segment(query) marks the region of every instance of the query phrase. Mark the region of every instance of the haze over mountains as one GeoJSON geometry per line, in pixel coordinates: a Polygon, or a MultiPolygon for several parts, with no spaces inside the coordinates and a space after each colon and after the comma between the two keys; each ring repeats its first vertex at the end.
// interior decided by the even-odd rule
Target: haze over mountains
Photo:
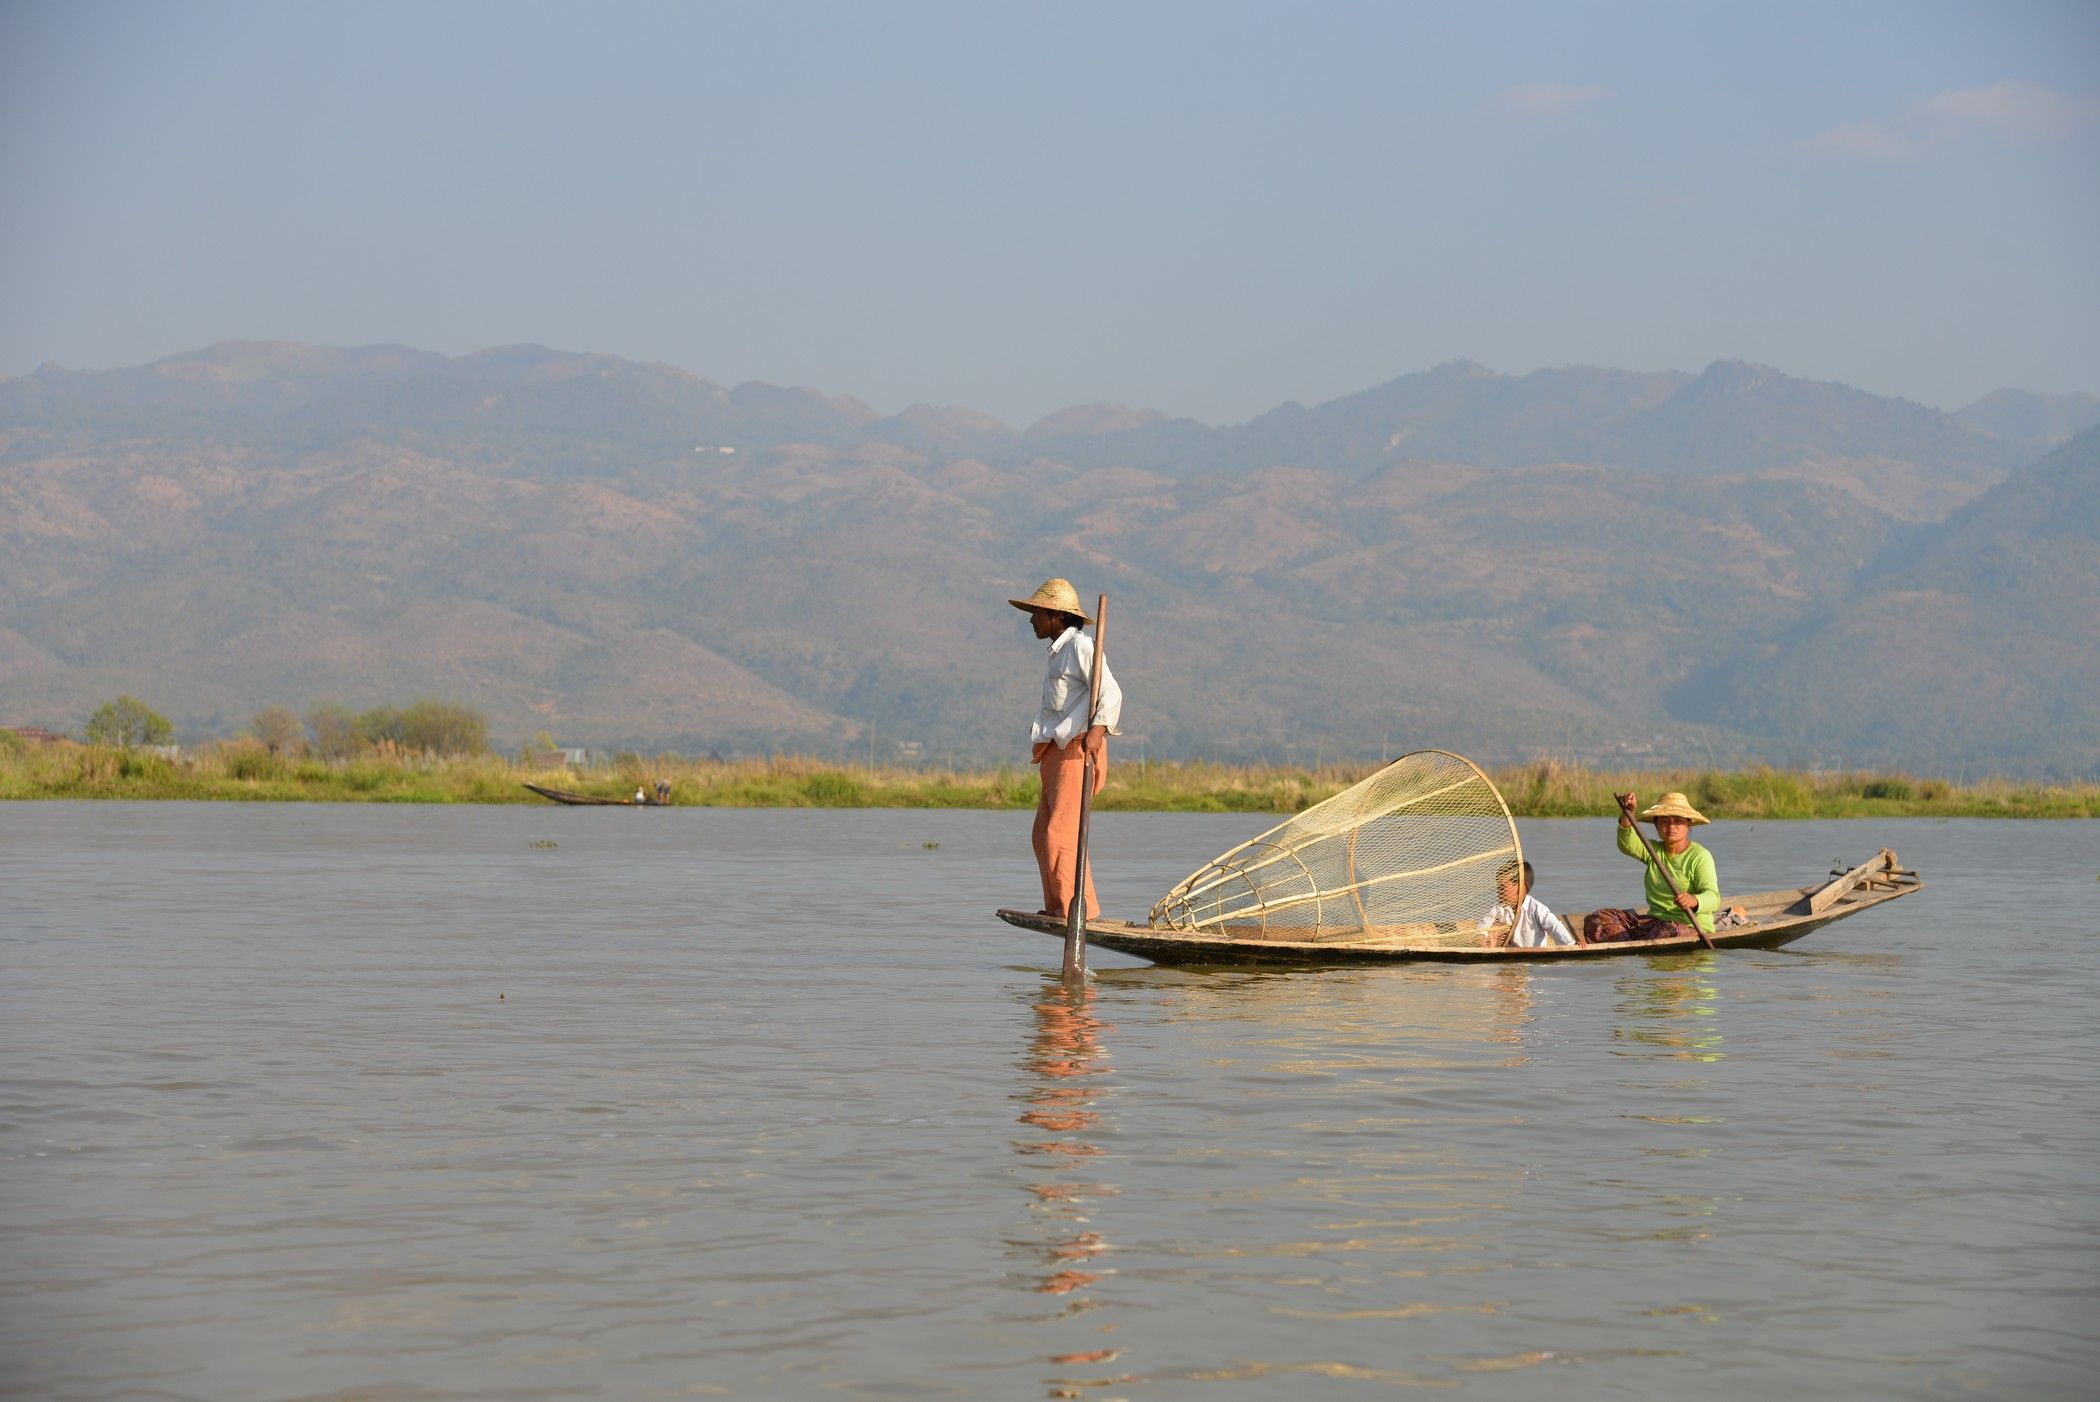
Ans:
{"type": "Polygon", "coordinates": [[[1513,377],[1460,361],[1310,408],[1293,404],[1227,428],[1116,406],[1075,407],[1021,430],[969,409],[915,407],[888,418],[855,399],[765,385],[722,386],[665,366],[523,346],[454,358],[403,348],[227,343],[132,370],[37,372],[0,386],[0,722],[77,730],[88,709],[122,690],[145,696],[191,737],[236,730],[258,706],[335,699],[357,707],[434,695],[483,707],[509,744],[543,729],[567,743],[885,755],[908,740],[933,759],[1018,758],[1040,671],[1036,646],[1005,599],[1056,573],[1113,596],[1109,651],[1131,699],[1125,725],[1153,754],[1310,760],[1442,745],[1489,759],[1745,760],[2084,775],[2100,762],[2100,398],[2001,391],[1953,413],[1731,361],[1691,374],[1571,368],[1513,377]]]}

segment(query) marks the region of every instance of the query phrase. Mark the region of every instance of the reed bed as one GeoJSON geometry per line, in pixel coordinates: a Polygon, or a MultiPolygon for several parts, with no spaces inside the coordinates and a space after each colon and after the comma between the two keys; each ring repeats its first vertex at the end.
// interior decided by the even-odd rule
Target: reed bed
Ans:
{"type": "MultiPolygon", "coordinates": [[[[1027,809],[1035,805],[1039,784],[1034,769],[1020,764],[980,769],[845,765],[796,755],[720,762],[667,754],[583,771],[537,766],[494,755],[431,757],[382,750],[343,761],[273,754],[254,742],[224,742],[199,748],[176,760],[103,746],[0,744],[0,799],[111,799],[543,804],[524,781],[612,798],[668,780],[674,805],[731,807],[1027,809]]],[[[2100,784],[1985,779],[1964,783],[1890,772],[1804,772],[1759,768],[1736,771],[1593,769],[1548,761],[1489,770],[1518,817],[1604,816],[1615,812],[1614,793],[1631,789],[1646,798],[1680,789],[1709,817],[1734,820],[1889,816],[2100,817],[2100,784]]],[[[1236,766],[1199,762],[1118,763],[1096,805],[1103,810],[1292,814],[1372,773],[1374,765],[1236,766]]]]}

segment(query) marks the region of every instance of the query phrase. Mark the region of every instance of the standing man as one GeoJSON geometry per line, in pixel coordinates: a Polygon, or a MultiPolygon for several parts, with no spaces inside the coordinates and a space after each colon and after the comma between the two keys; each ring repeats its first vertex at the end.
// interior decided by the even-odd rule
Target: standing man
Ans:
{"type": "MultiPolygon", "coordinates": [[[[1082,629],[1094,621],[1083,612],[1077,592],[1066,579],[1055,578],[1046,581],[1028,598],[1008,601],[1030,615],[1034,635],[1048,644],[1049,659],[1039,710],[1031,731],[1032,759],[1041,769],[1041,788],[1031,837],[1043,887],[1042,914],[1062,918],[1068,913],[1075,872],[1085,760],[1094,759],[1094,794],[1105,784],[1108,735],[1119,733],[1122,693],[1110,669],[1103,667],[1099,711],[1089,724],[1090,685],[1096,644],[1082,629]]],[[[1099,914],[1092,870],[1086,874],[1086,917],[1099,914]]]]}

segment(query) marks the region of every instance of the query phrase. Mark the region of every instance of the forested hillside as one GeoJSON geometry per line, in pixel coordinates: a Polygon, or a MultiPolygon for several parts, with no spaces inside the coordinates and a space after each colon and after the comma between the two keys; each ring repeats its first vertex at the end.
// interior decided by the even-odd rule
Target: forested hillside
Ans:
{"type": "Polygon", "coordinates": [[[39,373],[0,385],[0,722],[76,729],[89,709],[121,691],[147,697],[191,737],[237,729],[258,706],[332,699],[357,707],[434,695],[486,709],[499,738],[741,751],[770,748],[979,760],[1016,752],[1038,679],[1036,646],[1006,599],[1054,573],[1114,597],[1110,652],[1132,698],[1126,726],[1152,753],[1277,760],[1442,745],[1493,758],[1784,760],[2082,772],[2094,765],[2093,433],[2029,467],[2081,404],[2003,399],[1955,415],[1727,361],[1694,375],[1571,369],[1512,378],[1461,363],[1225,429],[1114,406],[1079,407],[1021,430],[968,410],[915,407],[890,418],[851,398],[761,385],[725,387],[668,367],[523,347],[449,358],[411,350],[231,343],[135,370],[39,373]]]}

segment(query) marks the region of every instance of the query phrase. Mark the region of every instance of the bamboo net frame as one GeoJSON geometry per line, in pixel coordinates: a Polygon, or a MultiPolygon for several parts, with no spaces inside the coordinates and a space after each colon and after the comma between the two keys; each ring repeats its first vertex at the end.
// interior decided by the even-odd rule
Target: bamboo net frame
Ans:
{"type": "Polygon", "coordinates": [[[1446,750],[1408,753],[1358,784],[1219,856],[1176,885],[1151,908],[1150,927],[1216,933],[1239,939],[1338,942],[1389,939],[1429,942],[1476,938],[1476,923],[1497,904],[1497,876],[1522,860],[1517,829],[1498,790],[1477,764],[1446,750]]]}

